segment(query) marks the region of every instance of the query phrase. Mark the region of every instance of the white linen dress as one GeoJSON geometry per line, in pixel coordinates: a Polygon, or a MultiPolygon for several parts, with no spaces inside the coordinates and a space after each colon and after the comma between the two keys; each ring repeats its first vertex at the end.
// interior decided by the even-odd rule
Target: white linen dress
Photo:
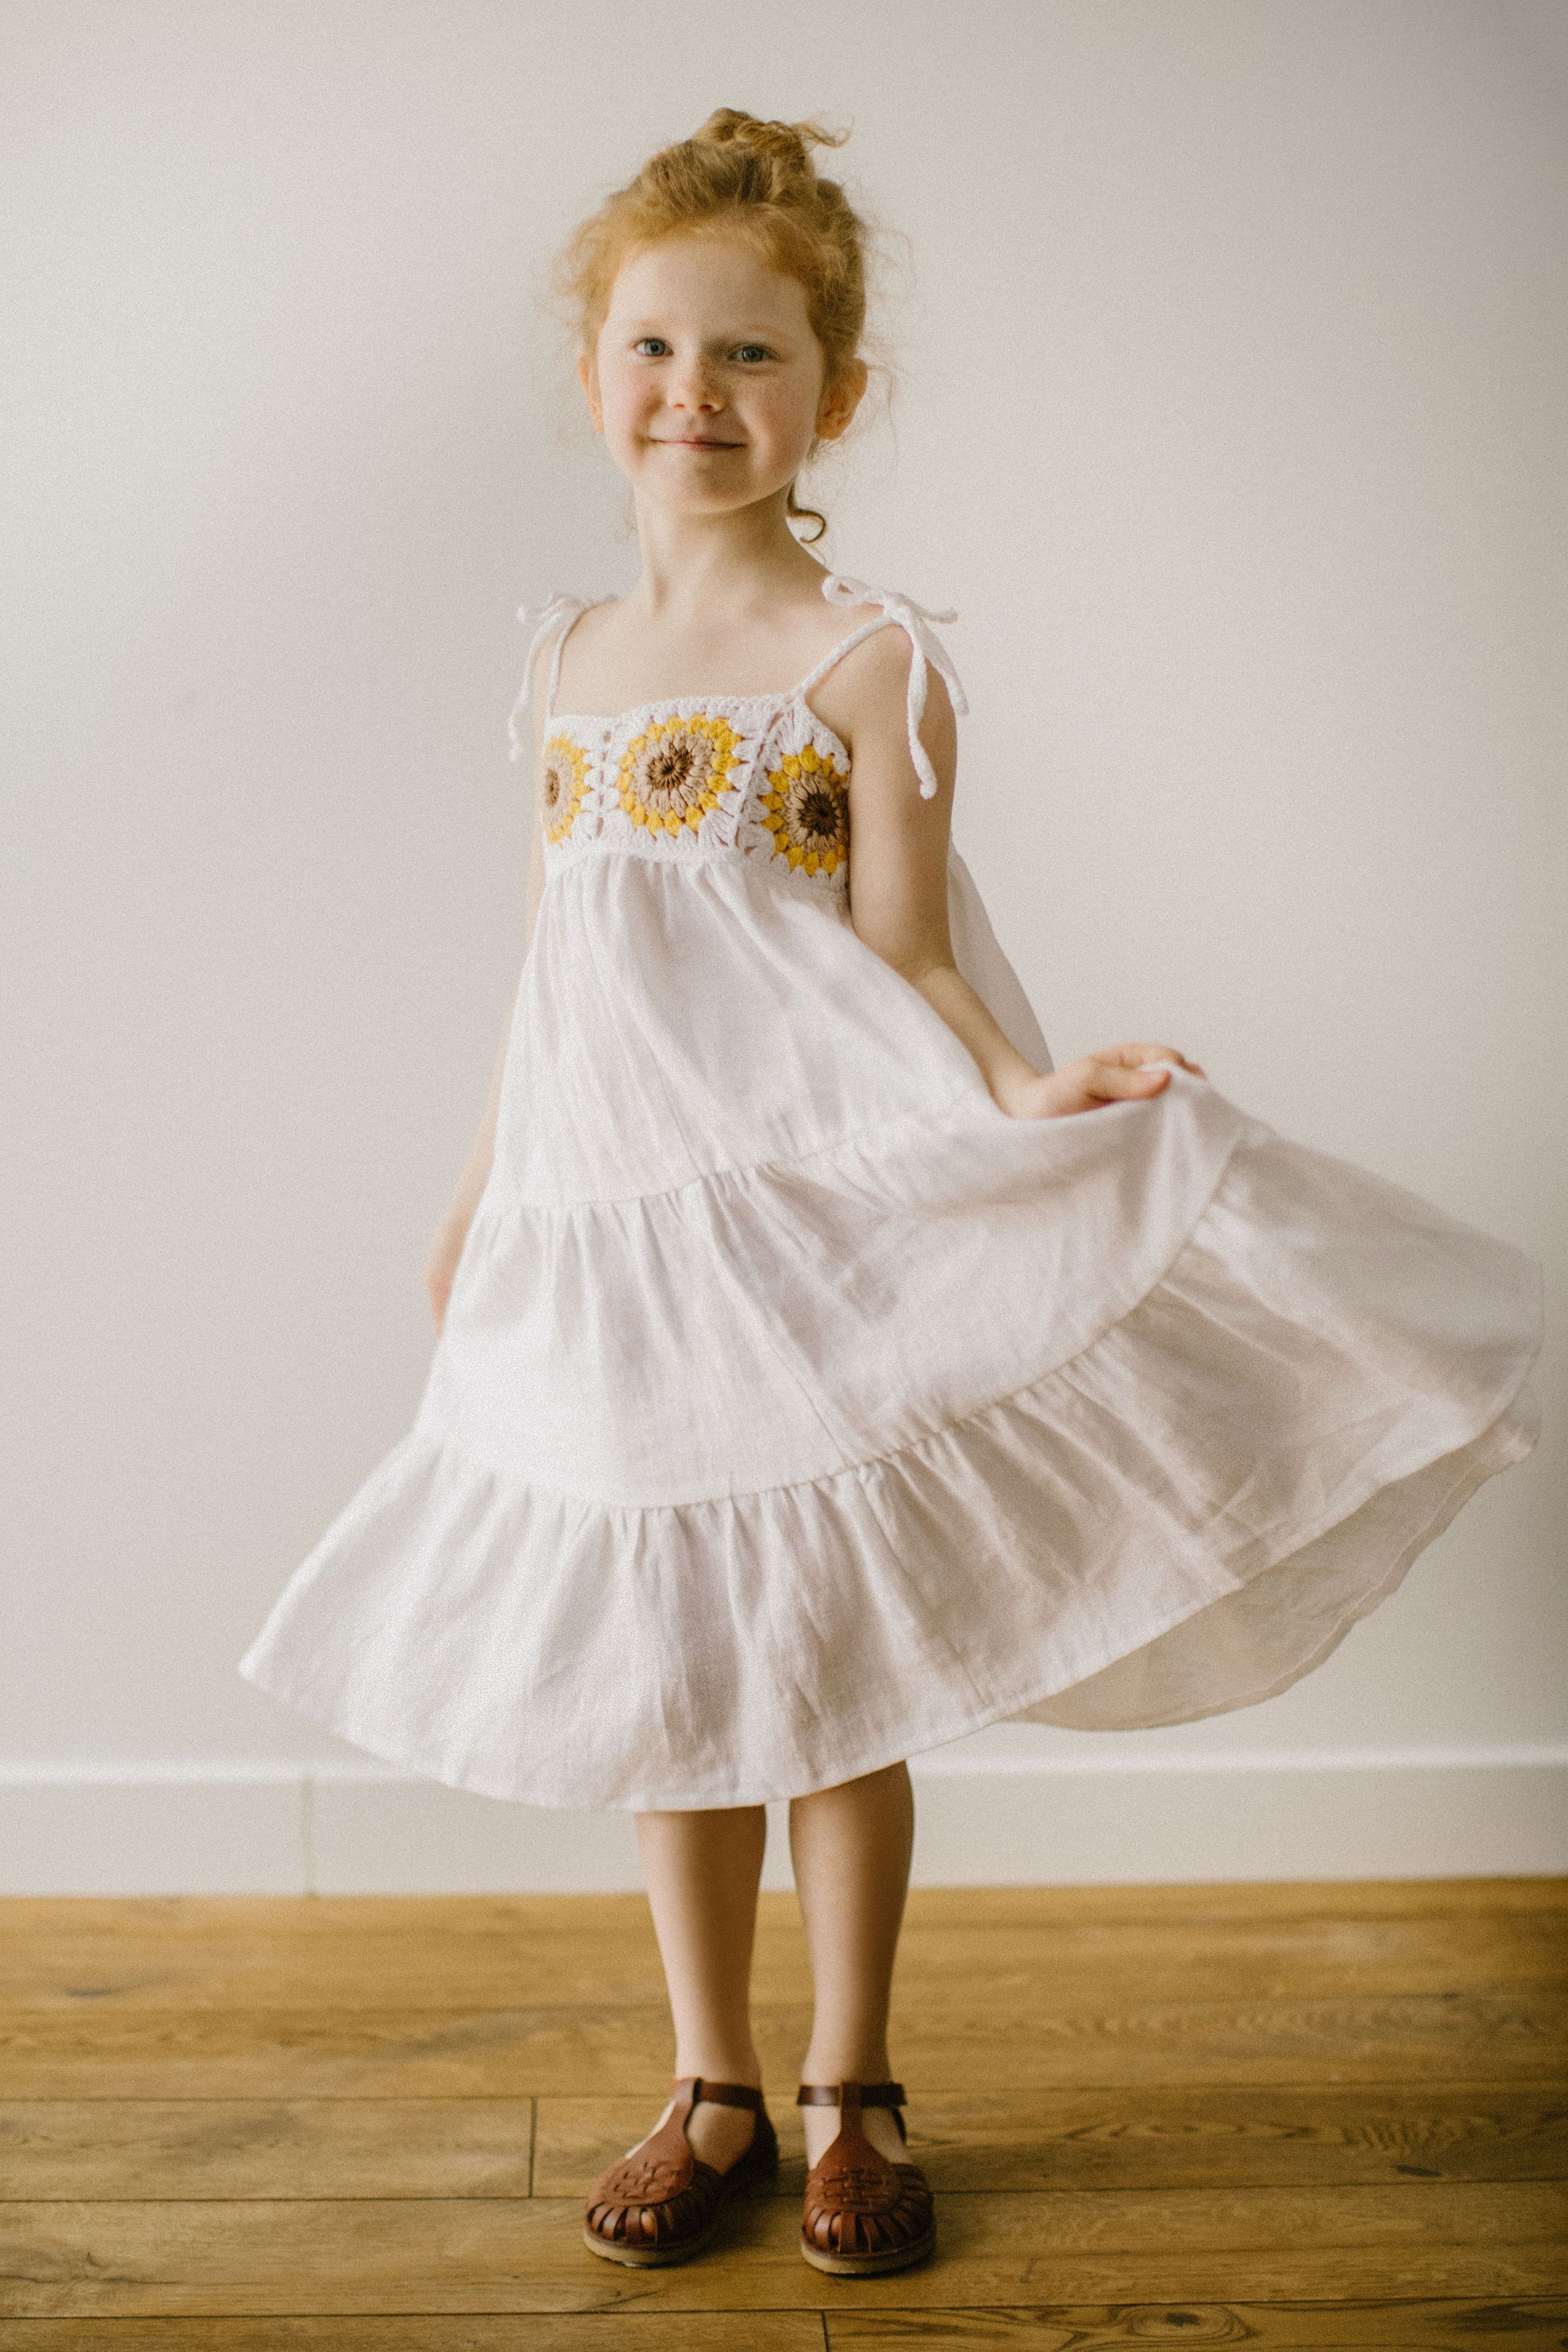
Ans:
{"type": "MultiPolygon", "coordinates": [[[[837,653],[788,694],[668,700],[605,718],[555,712],[561,643],[584,602],[558,596],[539,612],[535,647],[554,636],[543,762],[545,885],[510,1025],[492,1170],[466,1238],[418,1413],[300,1565],[239,1665],[250,1680],[363,1748],[425,1776],[499,1797],[589,1809],[733,1807],[827,1787],[1001,1719],[1113,1729],[1175,1723],[1266,1700],[1321,1663],[1481,1485],[1534,1443],[1541,1279],[1535,1262],[1376,1175],[1287,1139],[1180,1069],[1157,1097],[1040,1121],[1004,1114],[964,1046],[921,995],[857,936],[847,911],[848,752],[806,699],[836,658],[876,627],[910,637],[910,741],[924,794],[936,786],[917,735],[930,661],[963,698],[931,622],[909,599],[831,575],[824,593],[862,619],[837,653]]],[[[1037,1024],[955,849],[949,901],[957,963],[1036,1067],[1051,1067],[1037,1024]]]]}

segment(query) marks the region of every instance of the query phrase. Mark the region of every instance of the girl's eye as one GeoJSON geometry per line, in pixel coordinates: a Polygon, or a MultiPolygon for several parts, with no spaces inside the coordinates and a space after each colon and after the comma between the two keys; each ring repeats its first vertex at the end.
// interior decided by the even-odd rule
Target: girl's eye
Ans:
{"type": "Polygon", "coordinates": [[[652,336],[642,338],[633,348],[640,355],[654,357],[668,355],[669,348],[663,339],[652,336]]]}
{"type": "Polygon", "coordinates": [[[766,348],[757,343],[746,343],[737,348],[736,356],[742,361],[751,362],[765,361],[769,355],[766,348]]]}

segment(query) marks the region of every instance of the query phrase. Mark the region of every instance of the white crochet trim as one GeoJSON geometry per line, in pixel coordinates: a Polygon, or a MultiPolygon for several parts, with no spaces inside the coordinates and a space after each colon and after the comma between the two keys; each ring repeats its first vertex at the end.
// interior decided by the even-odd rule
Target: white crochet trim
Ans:
{"type": "Polygon", "coordinates": [[[847,866],[843,860],[831,873],[789,866],[761,812],[770,770],[782,759],[812,745],[824,761],[847,775],[849,756],[838,738],[793,692],[787,696],[750,698],[697,698],[647,705],[596,724],[582,716],[557,714],[546,741],[563,736],[586,755],[590,765],[589,782],[570,830],[558,841],[544,840],[546,875],[595,854],[636,855],[655,862],[696,865],[744,854],[772,880],[815,896],[847,890],[847,866]],[[723,719],[740,740],[730,782],[699,828],[660,833],[634,824],[619,801],[618,776],[622,760],[635,738],[657,719],[707,717],[723,719]]]}

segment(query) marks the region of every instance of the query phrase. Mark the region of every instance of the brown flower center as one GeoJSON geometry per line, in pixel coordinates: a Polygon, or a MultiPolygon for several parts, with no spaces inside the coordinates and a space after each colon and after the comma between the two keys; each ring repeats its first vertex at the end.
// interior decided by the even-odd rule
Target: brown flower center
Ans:
{"type": "Polygon", "coordinates": [[[695,761],[695,751],[689,743],[676,742],[666,745],[654,753],[647,763],[647,782],[649,791],[670,796],[679,792],[689,780],[695,761]]]}
{"type": "Polygon", "coordinates": [[[838,840],[842,827],[842,807],[840,796],[826,786],[818,785],[806,789],[797,803],[797,824],[802,833],[826,845],[838,840]]]}

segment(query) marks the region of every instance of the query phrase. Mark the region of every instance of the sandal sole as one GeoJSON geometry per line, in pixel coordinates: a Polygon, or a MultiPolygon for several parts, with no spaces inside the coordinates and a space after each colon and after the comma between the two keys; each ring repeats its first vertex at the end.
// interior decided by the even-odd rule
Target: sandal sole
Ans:
{"type": "Polygon", "coordinates": [[[626,2266],[636,2267],[667,2266],[679,2263],[701,2252],[717,2233],[724,2214],[722,2210],[700,2234],[674,2246],[639,2250],[615,2245],[598,2237],[584,2223],[582,2233],[584,2244],[595,2254],[626,2266]]]}
{"type": "Polygon", "coordinates": [[[936,2241],[934,2231],[912,2246],[860,2256],[845,2256],[816,2246],[802,2237],[799,2247],[805,2260],[819,2271],[837,2276],[877,2275],[911,2266],[934,2252],[936,2241]]]}

